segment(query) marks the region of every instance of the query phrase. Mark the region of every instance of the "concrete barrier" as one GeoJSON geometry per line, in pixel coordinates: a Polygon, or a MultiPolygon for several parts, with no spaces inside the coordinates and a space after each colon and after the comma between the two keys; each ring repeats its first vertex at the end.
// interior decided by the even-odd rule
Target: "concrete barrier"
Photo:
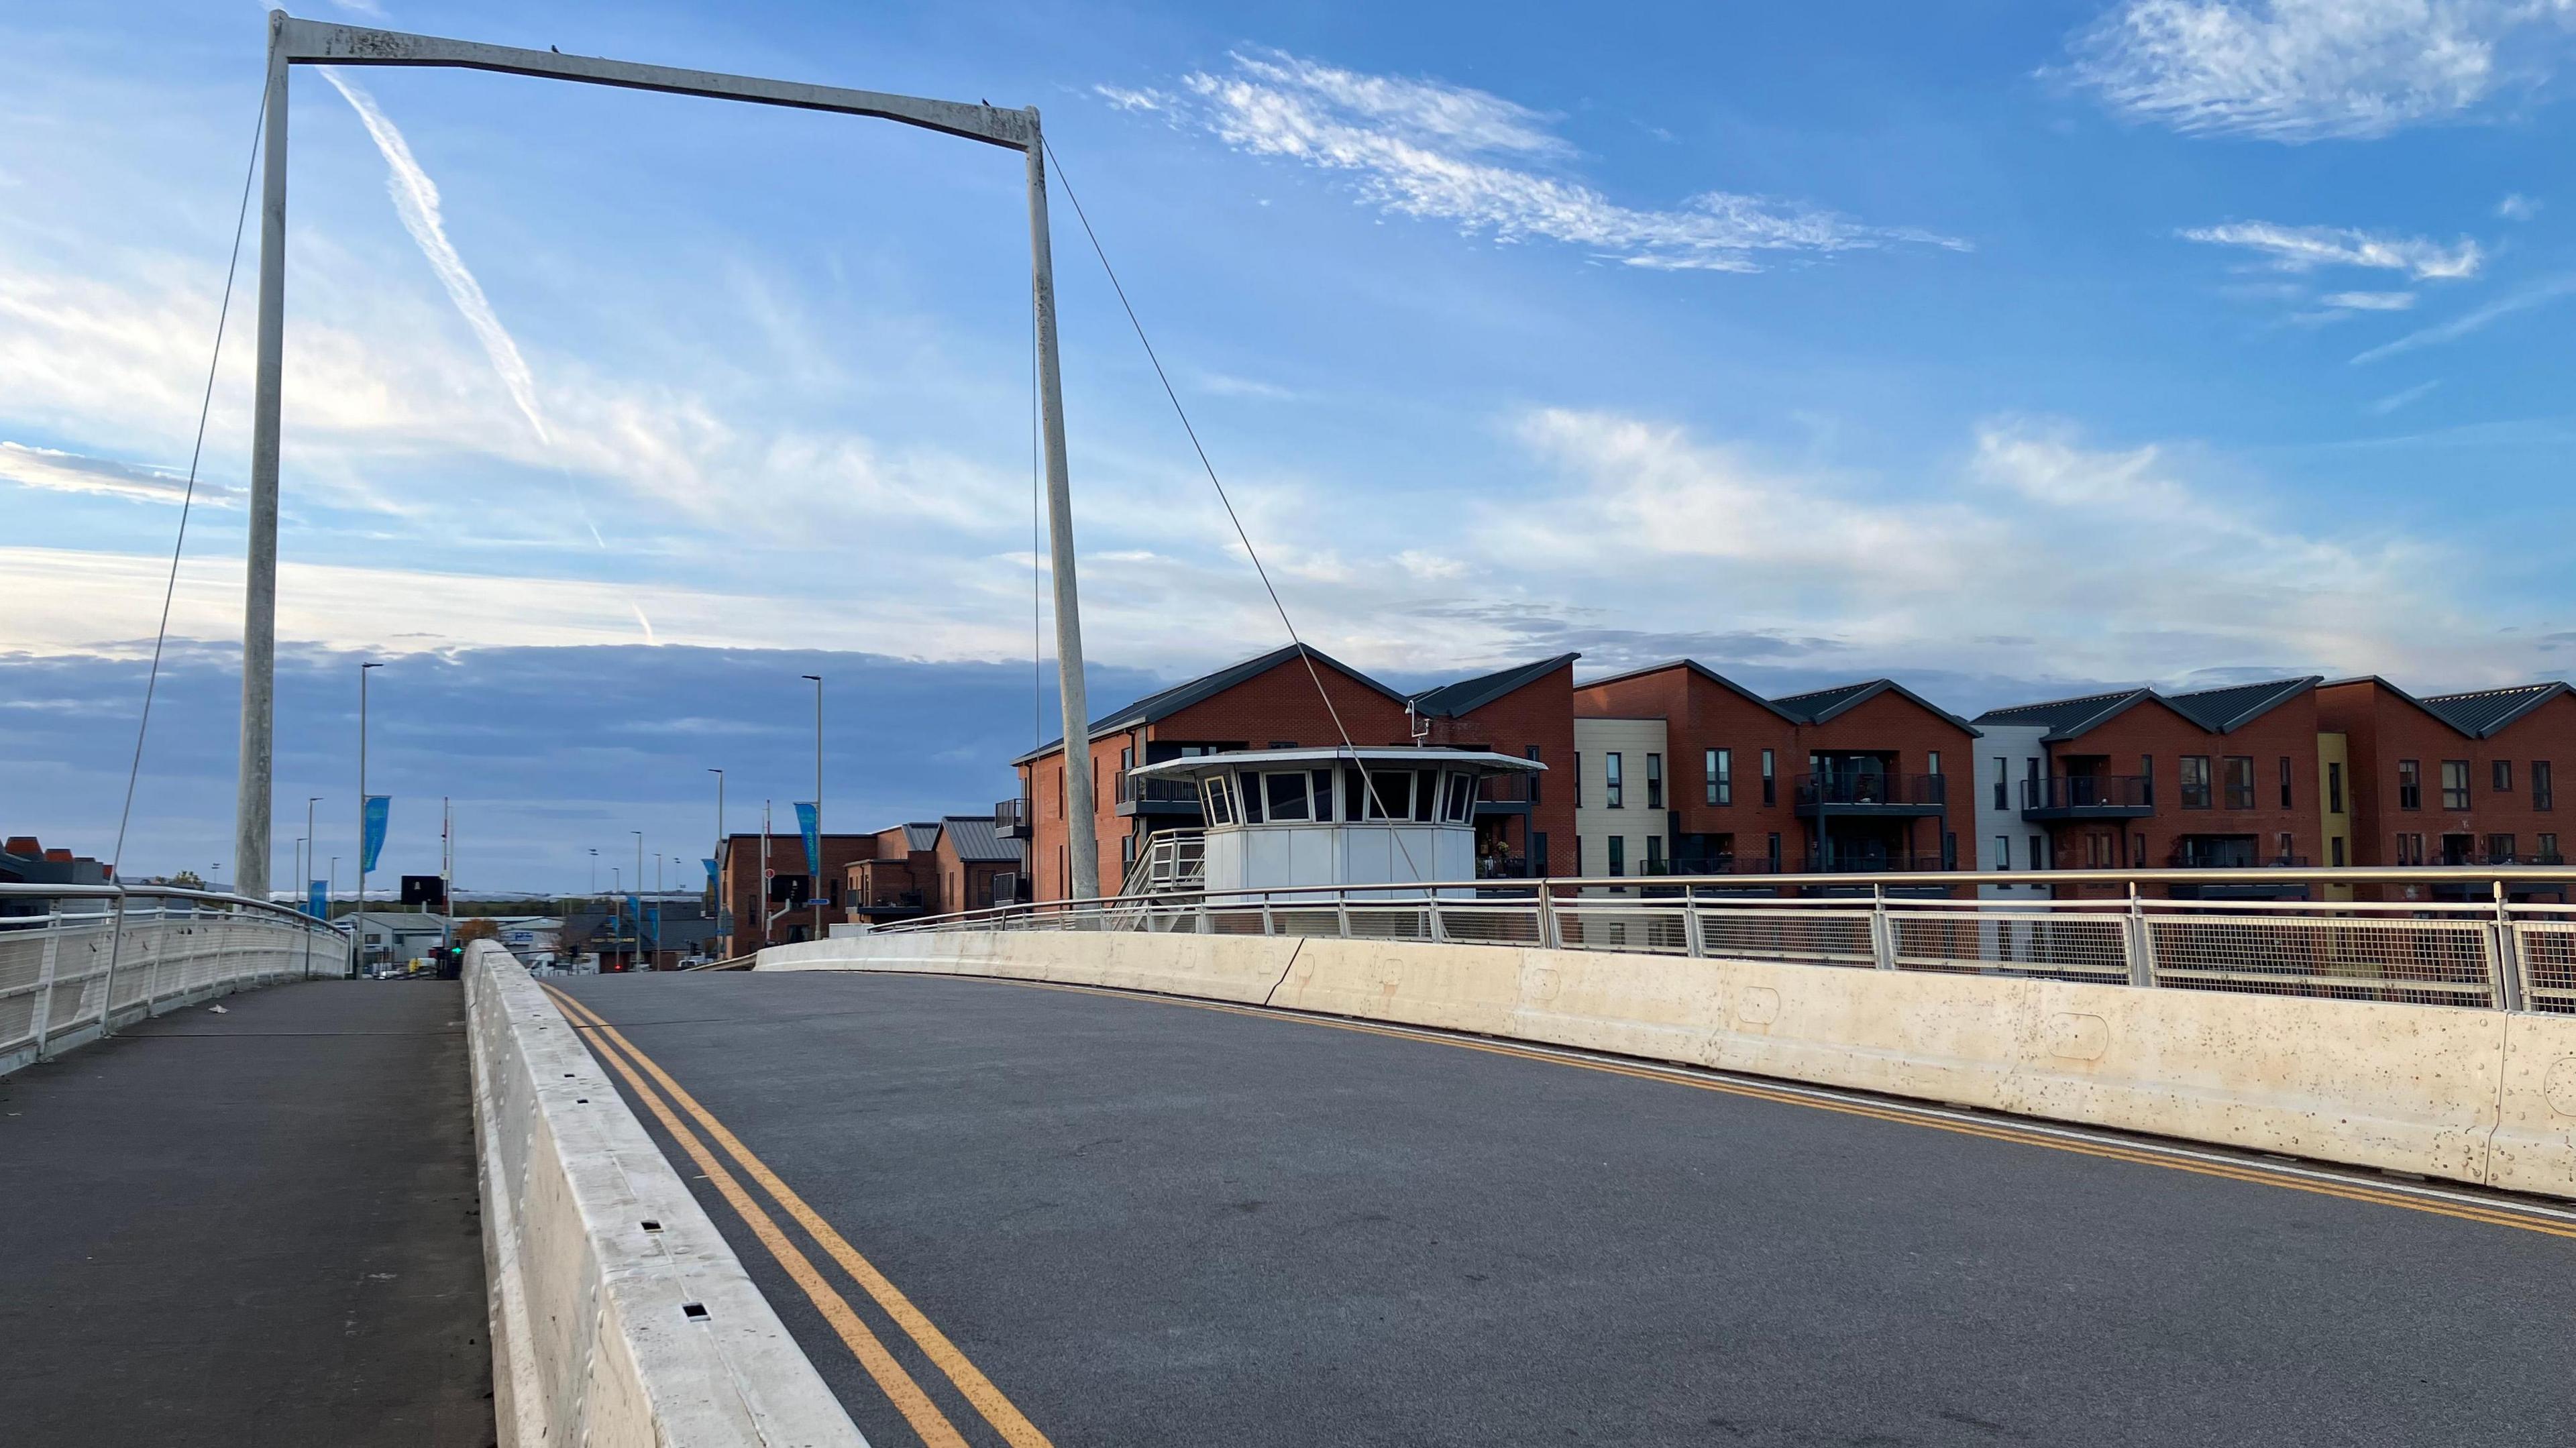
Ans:
{"type": "Polygon", "coordinates": [[[2483,1010],[1670,956],[1357,940],[1028,931],[887,934],[764,951],[758,968],[931,971],[1126,987],[1495,1035],[2446,1178],[2521,1191],[2576,1197],[2576,1018],[2483,1010]]]}
{"type": "Polygon", "coordinates": [[[506,949],[477,941],[465,969],[498,1430],[503,1448],[583,1444],[723,1448],[864,1448],[866,1442],[570,1025],[506,949]]]}

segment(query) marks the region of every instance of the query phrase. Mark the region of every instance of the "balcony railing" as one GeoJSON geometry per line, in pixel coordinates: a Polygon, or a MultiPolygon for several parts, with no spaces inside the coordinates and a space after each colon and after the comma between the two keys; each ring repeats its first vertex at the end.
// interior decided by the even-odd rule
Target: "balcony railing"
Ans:
{"type": "Polygon", "coordinates": [[[1487,774],[1478,780],[1476,799],[1479,806],[1509,806],[1508,812],[1517,812],[1523,807],[1536,803],[1536,776],[1527,773],[1487,774]]]}
{"type": "Polygon", "coordinates": [[[993,813],[997,835],[1005,839],[1027,839],[1032,837],[1034,814],[1031,801],[1022,797],[996,802],[993,813]]]}
{"type": "Polygon", "coordinates": [[[2152,815],[2155,809],[2153,782],[2151,777],[2130,775],[2076,775],[2023,780],[2021,792],[2022,815],[2028,819],[2122,818],[2152,815]]]}
{"type": "Polygon", "coordinates": [[[1485,856],[1477,861],[1476,875],[1478,879],[1524,879],[1530,876],[1529,861],[1525,856],[1485,856]]]}
{"type": "Polygon", "coordinates": [[[1794,776],[1794,798],[1799,811],[1811,814],[1819,807],[1893,813],[1941,813],[1946,807],[1946,775],[1933,774],[1910,775],[1836,770],[1819,774],[1807,773],[1794,776]]]}

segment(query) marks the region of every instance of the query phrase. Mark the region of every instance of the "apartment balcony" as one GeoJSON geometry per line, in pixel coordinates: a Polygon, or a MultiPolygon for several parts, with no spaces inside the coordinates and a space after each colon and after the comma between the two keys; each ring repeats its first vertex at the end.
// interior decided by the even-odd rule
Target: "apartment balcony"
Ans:
{"type": "Polygon", "coordinates": [[[1793,778],[1795,811],[1799,817],[1814,818],[1821,812],[1840,817],[1914,818],[1945,815],[1947,776],[1887,774],[1853,770],[1797,775],[1793,778]]]}
{"type": "Polygon", "coordinates": [[[2141,775],[2076,775],[2023,780],[2021,787],[2021,817],[2032,822],[2079,821],[2142,818],[2155,814],[2153,779],[2141,775]]]}
{"type": "Polygon", "coordinates": [[[1160,778],[1140,779],[1122,772],[1118,778],[1116,813],[1122,817],[1144,817],[1198,820],[1203,806],[1196,785],[1189,781],[1160,778]]]}
{"type": "Polygon", "coordinates": [[[1527,815],[1536,801],[1538,777],[1532,774],[1515,772],[1482,776],[1479,780],[1475,811],[1478,816],[1527,815]]]}
{"type": "Polygon", "coordinates": [[[1477,859],[1476,879],[1521,879],[1530,877],[1530,862],[1525,856],[1490,856],[1477,859]]]}
{"type": "Polygon", "coordinates": [[[995,803],[993,815],[997,834],[1000,838],[1023,840],[1032,838],[1034,814],[1031,801],[1027,799],[1010,799],[995,803]]]}
{"type": "Polygon", "coordinates": [[[874,922],[918,916],[928,913],[928,906],[923,892],[915,890],[879,892],[875,898],[865,903],[852,903],[848,912],[874,922]]]}
{"type": "Polygon", "coordinates": [[[1838,847],[1829,859],[1819,855],[1804,856],[1796,863],[1799,872],[1837,874],[1893,872],[1938,872],[1956,868],[1937,853],[1909,854],[1901,851],[1847,850],[1838,847]]]}
{"type": "Polygon", "coordinates": [[[1032,903],[1031,880],[1023,873],[1006,871],[996,873],[992,878],[991,905],[997,907],[1032,903]]]}

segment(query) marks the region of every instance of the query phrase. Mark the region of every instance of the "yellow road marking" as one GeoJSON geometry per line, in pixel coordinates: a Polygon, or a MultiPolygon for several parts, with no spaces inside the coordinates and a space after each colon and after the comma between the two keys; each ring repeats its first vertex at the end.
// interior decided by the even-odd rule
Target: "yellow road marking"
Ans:
{"type": "MultiPolygon", "coordinates": [[[[855,1312],[770,1217],[626,1062],[610,1049],[598,1052],[620,1073],[809,1298],[912,1427],[931,1448],[967,1448],[964,1439],[855,1312]]],[[[550,988],[560,1008],[570,1000],[550,988]]]]}
{"type": "Polygon", "coordinates": [[[1121,996],[1270,1020],[1281,1020],[1536,1061],[1994,1140],[2033,1146],[2439,1215],[2575,1239],[2576,1225],[2554,1223],[2501,1210],[2427,1200],[2358,1183],[2306,1180],[2266,1171],[2257,1166],[2183,1159],[2106,1142],[2081,1141],[2003,1126],[1951,1120],[1854,1101],[1836,1100],[1742,1083],[1461,1038],[1429,1030],[1392,1029],[1364,1022],[1323,1019],[1309,1014],[1105,988],[989,977],[997,983],[1088,994],[1121,996]]]}
{"type": "Polygon", "coordinates": [[[781,1207],[811,1235],[912,1338],[1013,1448],[1052,1448],[1051,1442],[901,1291],[716,1118],[649,1057],[601,1017],[574,999],[548,986],[567,1013],[632,1056],[781,1207]]]}

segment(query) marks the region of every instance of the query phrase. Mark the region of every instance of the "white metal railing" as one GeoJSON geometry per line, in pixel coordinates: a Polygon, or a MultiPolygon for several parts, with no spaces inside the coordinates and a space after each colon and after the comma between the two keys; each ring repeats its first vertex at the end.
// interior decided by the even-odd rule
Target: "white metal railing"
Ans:
{"type": "Polygon", "coordinates": [[[1851,968],[1947,972],[2127,985],[2576,1014],[2576,867],[2307,869],[2285,868],[1815,875],[1748,881],[1734,876],[1495,881],[1164,893],[1019,905],[905,922],[890,931],[1074,930],[1385,939],[1766,960],[1851,968]],[[1957,898],[1978,885],[2057,886],[2059,898],[1957,898]],[[2224,898],[2248,886],[2355,895],[2353,899],[2224,898]]]}
{"type": "Polygon", "coordinates": [[[99,1037],[117,1026],[216,994],[275,981],[347,974],[348,940],[328,925],[286,907],[242,897],[173,888],[0,883],[0,1075],[99,1037]]]}

